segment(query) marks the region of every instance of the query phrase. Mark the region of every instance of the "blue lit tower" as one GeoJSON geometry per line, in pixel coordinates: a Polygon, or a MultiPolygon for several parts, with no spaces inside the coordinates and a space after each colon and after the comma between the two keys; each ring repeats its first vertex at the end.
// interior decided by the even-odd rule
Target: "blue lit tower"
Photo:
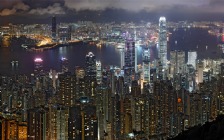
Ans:
{"type": "Polygon", "coordinates": [[[160,17],[159,22],[159,48],[158,53],[163,69],[166,69],[167,67],[167,35],[166,22],[166,18],[164,17],[160,17]]]}
{"type": "Polygon", "coordinates": [[[127,39],[125,43],[125,49],[124,51],[125,55],[124,60],[125,58],[124,63],[124,71],[125,83],[129,84],[130,86],[132,79],[133,76],[134,78],[135,70],[135,42],[131,39],[127,39]]]}
{"type": "Polygon", "coordinates": [[[150,48],[149,47],[145,47],[143,50],[143,57],[142,55],[143,59],[142,57],[143,61],[143,81],[149,83],[150,81],[150,48]]]}
{"type": "Polygon", "coordinates": [[[57,30],[56,17],[54,15],[52,18],[52,40],[55,41],[56,41],[56,30],[57,30]]]}

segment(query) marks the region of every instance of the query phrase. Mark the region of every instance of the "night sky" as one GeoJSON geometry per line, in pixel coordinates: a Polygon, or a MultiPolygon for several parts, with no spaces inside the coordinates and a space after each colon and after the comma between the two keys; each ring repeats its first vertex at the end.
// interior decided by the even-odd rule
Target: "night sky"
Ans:
{"type": "Polygon", "coordinates": [[[0,0],[0,24],[6,24],[10,22],[15,23],[49,23],[49,17],[53,15],[57,15],[61,21],[70,22],[79,20],[83,20],[102,21],[100,22],[109,21],[141,21],[139,20],[150,21],[157,20],[161,16],[166,16],[168,20],[172,21],[183,20],[224,20],[224,0],[0,0]]]}

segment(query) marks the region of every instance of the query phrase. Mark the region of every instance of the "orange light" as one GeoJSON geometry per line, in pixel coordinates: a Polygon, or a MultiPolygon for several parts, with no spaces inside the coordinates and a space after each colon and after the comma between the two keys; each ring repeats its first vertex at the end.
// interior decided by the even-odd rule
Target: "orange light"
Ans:
{"type": "Polygon", "coordinates": [[[182,100],[180,99],[182,98],[178,98],[178,103],[181,103],[182,100]]]}

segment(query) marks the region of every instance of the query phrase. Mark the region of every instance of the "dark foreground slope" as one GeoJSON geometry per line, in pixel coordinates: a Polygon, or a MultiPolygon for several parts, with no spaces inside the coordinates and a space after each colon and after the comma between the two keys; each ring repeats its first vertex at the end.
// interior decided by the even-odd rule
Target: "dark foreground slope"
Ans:
{"type": "Polygon", "coordinates": [[[188,130],[181,133],[176,137],[169,140],[224,140],[224,115],[219,115],[216,119],[216,120],[211,122],[207,122],[203,125],[194,126],[194,127],[188,129],[188,130]]]}

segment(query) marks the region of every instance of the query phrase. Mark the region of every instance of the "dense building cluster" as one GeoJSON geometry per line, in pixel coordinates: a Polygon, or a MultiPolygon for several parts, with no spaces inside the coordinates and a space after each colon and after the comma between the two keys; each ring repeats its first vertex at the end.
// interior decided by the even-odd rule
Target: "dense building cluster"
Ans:
{"type": "MultiPolygon", "coordinates": [[[[69,60],[65,58],[61,58],[61,71],[57,73],[54,69],[47,73],[43,69],[43,60],[37,57],[34,61],[34,73],[30,76],[23,75],[5,76],[0,76],[0,105],[1,109],[0,120],[0,135],[1,139],[36,140],[116,140],[139,139],[163,139],[176,136],[183,131],[196,125],[203,124],[214,119],[220,114],[224,114],[224,64],[223,59],[217,60],[205,59],[207,60],[197,60],[197,52],[189,50],[186,63],[185,58],[185,52],[176,50],[170,52],[170,59],[167,61],[167,41],[166,20],[163,16],[159,21],[159,29],[158,58],[153,61],[150,58],[150,44],[143,47],[142,62],[142,67],[137,67],[137,59],[135,42],[134,38],[127,37],[121,52],[121,66],[106,66],[105,68],[91,51],[85,57],[85,67],[76,66],[75,71],[69,71],[68,66],[69,60]]],[[[55,38],[55,30],[52,26],[52,37],[55,38]]]]}

